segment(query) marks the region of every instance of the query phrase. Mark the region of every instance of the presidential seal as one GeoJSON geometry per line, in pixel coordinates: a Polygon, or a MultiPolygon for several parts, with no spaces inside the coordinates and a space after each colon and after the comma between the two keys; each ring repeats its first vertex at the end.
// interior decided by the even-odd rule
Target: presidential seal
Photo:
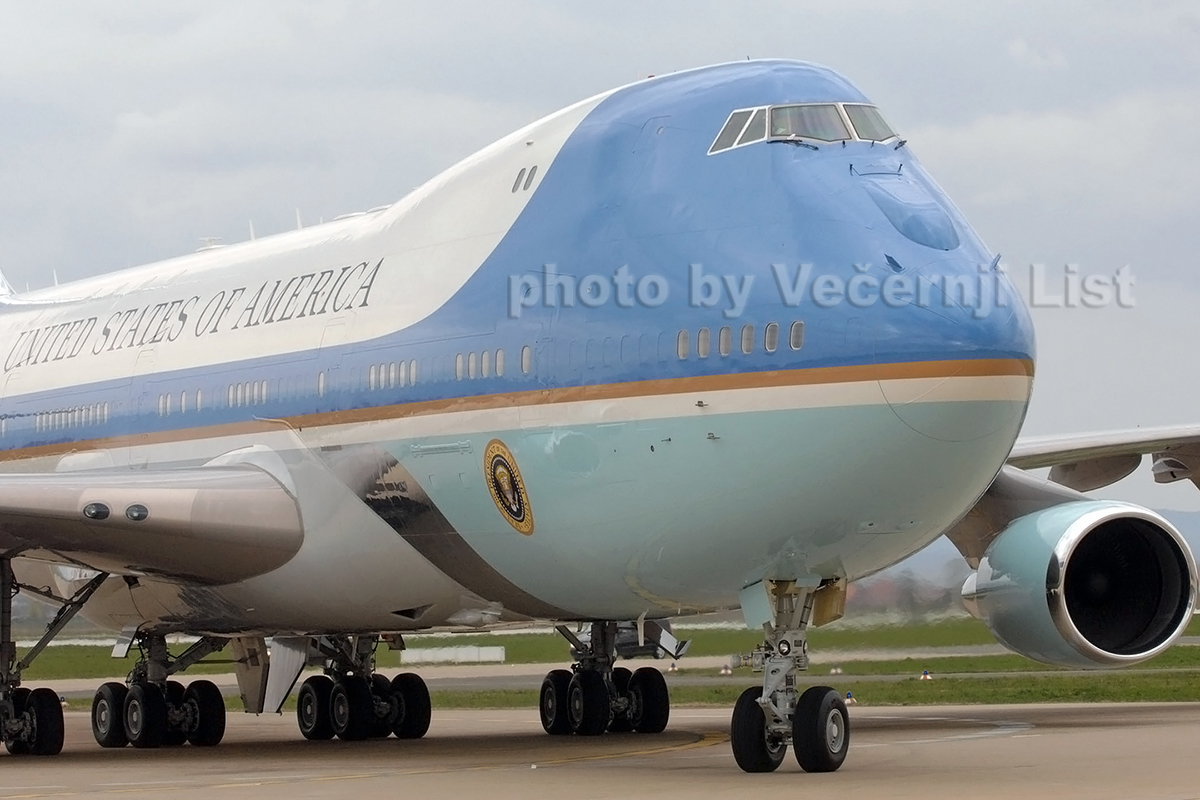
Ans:
{"type": "Polygon", "coordinates": [[[500,512],[514,529],[525,535],[532,535],[534,526],[533,518],[525,487],[513,456],[506,446],[499,440],[492,440],[486,447],[484,455],[484,468],[485,478],[493,500],[500,512]]]}

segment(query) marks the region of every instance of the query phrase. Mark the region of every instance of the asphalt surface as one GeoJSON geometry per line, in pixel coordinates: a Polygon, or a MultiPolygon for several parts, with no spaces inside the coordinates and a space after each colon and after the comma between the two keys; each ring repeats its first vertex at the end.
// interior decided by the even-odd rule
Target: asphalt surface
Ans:
{"type": "Polygon", "coordinates": [[[749,796],[750,791],[783,797],[1005,798],[1195,798],[1200,796],[1200,760],[1193,755],[1200,738],[1200,704],[1143,704],[892,708],[851,707],[851,752],[840,772],[829,774],[802,774],[791,754],[775,774],[745,775],[735,766],[728,742],[729,708],[676,709],[665,734],[609,734],[594,738],[545,736],[533,711],[436,711],[429,735],[420,741],[307,742],[300,737],[291,715],[257,717],[231,713],[225,743],[211,749],[102,750],[93,742],[86,713],[68,713],[65,752],[54,758],[0,755],[0,800],[41,797],[301,798],[312,797],[396,798],[623,797],[687,798],[749,796]]]}

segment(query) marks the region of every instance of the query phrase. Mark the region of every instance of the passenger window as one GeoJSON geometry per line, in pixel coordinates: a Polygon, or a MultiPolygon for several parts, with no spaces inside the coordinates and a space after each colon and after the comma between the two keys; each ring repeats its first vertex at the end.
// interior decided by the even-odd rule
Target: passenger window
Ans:
{"type": "Polygon", "coordinates": [[[495,359],[496,373],[497,377],[503,377],[505,366],[505,351],[502,349],[497,349],[495,359]]]}
{"type": "Polygon", "coordinates": [[[484,350],[481,356],[480,367],[481,377],[486,378],[490,377],[491,367],[491,356],[490,351],[484,350]]]}
{"type": "Polygon", "coordinates": [[[713,154],[722,150],[728,149],[734,145],[753,112],[752,110],[746,110],[734,111],[730,116],[710,148],[709,154],[713,154]]]}
{"type": "Polygon", "coordinates": [[[469,379],[475,379],[477,367],[477,355],[475,352],[471,352],[468,356],[468,365],[467,374],[469,379]]]}
{"type": "Polygon", "coordinates": [[[377,379],[377,367],[374,365],[370,365],[368,373],[368,388],[372,391],[376,389],[377,379]]]}
{"type": "Polygon", "coordinates": [[[718,344],[720,356],[727,356],[731,353],[732,345],[732,341],[731,328],[726,326],[721,328],[718,336],[719,340],[718,344]]]}
{"type": "Polygon", "coordinates": [[[789,344],[792,350],[798,350],[802,348],[804,341],[804,321],[794,321],[791,326],[789,336],[789,344]]]}
{"type": "Polygon", "coordinates": [[[201,412],[203,405],[203,397],[202,390],[198,389],[196,390],[195,409],[197,412],[201,412]]]}
{"type": "Polygon", "coordinates": [[[261,399],[263,403],[266,403],[268,398],[268,384],[266,380],[261,381],[261,399]]]}
{"type": "Polygon", "coordinates": [[[697,356],[701,358],[708,358],[710,351],[710,342],[711,336],[708,327],[703,327],[698,331],[697,340],[697,356]]]}
{"type": "Polygon", "coordinates": [[[766,134],[766,109],[758,109],[754,114],[737,143],[739,146],[764,139],[766,134]]]}
{"type": "Polygon", "coordinates": [[[455,355],[455,380],[462,380],[464,375],[464,360],[461,353],[455,355]]]}
{"type": "Polygon", "coordinates": [[[775,352],[778,346],[779,328],[778,323],[772,322],[765,327],[764,342],[765,350],[769,353],[775,352]]]}
{"type": "Polygon", "coordinates": [[[687,359],[689,354],[689,332],[686,330],[680,330],[677,335],[677,345],[676,349],[677,357],[682,360],[687,359]]]}
{"type": "Polygon", "coordinates": [[[418,371],[418,366],[417,361],[414,359],[410,361],[409,368],[409,381],[410,385],[414,385],[417,383],[418,371]]]}
{"type": "Polygon", "coordinates": [[[521,365],[522,373],[526,375],[530,373],[532,364],[532,355],[530,347],[527,345],[522,347],[521,356],[521,365]]]}
{"type": "Polygon", "coordinates": [[[235,389],[232,384],[228,386],[227,407],[234,407],[235,403],[235,389]]]}
{"type": "Polygon", "coordinates": [[[754,325],[746,325],[742,327],[741,336],[741,349],[743,353],[748,355],[753,351],[754,343],[754,325]]]}
{"type": "Polygon", "coordinates": [[[324,397],[326,388],[326,376],[324,370],[318,373],[317,384],[317,392],[319,397],[324,397]]]}
{"type": "Polygon", "coordinates": [[[186,414],[188,409],[187,406],[187,391],[182,391],[180,395],[180,403],[179,405],[181,414],[186,414]]]}

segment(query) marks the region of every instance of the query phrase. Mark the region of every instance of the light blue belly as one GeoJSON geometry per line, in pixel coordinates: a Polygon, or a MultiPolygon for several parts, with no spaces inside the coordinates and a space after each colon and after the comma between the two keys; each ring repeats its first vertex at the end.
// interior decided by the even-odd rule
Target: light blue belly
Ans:
{"type": "Polygon", "coordinates": [[[738,590],[765,577],[860,577],[888,566],[931,542],[974,503],[1003,463],[1019,428],[1024,402],[966,401],[907,406],[903,422],[888,405],[744,412],[685,418],[521,430],[500,430],[469,436],[470,446],[449,452],[411,447],[410,441],[388,443],[387,448],[406,466],[466,542],[509,581],[540,600],[583,617],[619,618],[736,606],[738,590]],[[492,439],[501,440],[511,452],[525,485],[535,528],[529,536],[518,532],[501,513],[485,482],[482,454],[492,439]],[[937,431],[938,420],[951,420],[959,432],[976,422],[980,437],[967,441],[941,441],[916,430],[937,431]]]}

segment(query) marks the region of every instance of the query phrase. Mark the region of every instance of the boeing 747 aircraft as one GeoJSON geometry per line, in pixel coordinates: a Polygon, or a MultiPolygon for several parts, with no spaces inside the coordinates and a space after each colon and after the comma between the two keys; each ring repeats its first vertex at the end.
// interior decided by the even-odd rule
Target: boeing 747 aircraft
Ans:
{"type": "Polygon", "coordinates": [[[98,687],[91,722],[100,747],[218,744],[226,710],[215,685],[173,678],[218,649],[232,651],[247,712],[277,712],[308,664],[325,668],[298,688],[298,728],[309,739],[424,736],[430,721],[429,693],[418,675],[376,673],[375,652],[415,631],[553,621],[570,641],[578,663],[545,676],[539,711],[547,734],[659,733],[669,721],[668,687],[658,670],[619,666],[619,656],[684,650],[666,620],[677,615],[738,607],[764,641],[746,660],[763,678],[737,701],[730,730],[735,762],[746,771],[775,770],[790,745],[805,771],[836,771],[849,751],[850,719],[835,690],[804,686],[807,629],[841,616],[848,583],[882,569],[947,535],[975,569],[963,598],[1008,648],[1048,663],[1102,668],[1136,664],[1165,650],[1183,630],[1196,603],[1197,567],[1179,531],[1152,510],[1081,494],[1125,477],[1149,454],[1157,481],[1192,480],[1200,467],[1200,427],[1019,442],[1035,371],[1034,335],[1026,308],[990,251],[873,104],[844,77],[817,65],[770,59],[721,65],[644,80],[569,106],[483,149],[390,206],[291,232],[42,290],[0,297],[3,370],[0,427],[0,728],[9,752],[51,756],[63,748],[63,715],[54,692],[23,687],[20,674],[75,613],[114,630],[117,656],[137,645],[142,655],[127,682],[98,687]],[[41,643],[19,660],[11,629],[11,599],[21,591],[62,605],[41,643]],[[184,653],[168,653],[166,635],[199,636],[184,653]],[[1026,471],[1050,466],[1048,481],[1026,471]]]}

